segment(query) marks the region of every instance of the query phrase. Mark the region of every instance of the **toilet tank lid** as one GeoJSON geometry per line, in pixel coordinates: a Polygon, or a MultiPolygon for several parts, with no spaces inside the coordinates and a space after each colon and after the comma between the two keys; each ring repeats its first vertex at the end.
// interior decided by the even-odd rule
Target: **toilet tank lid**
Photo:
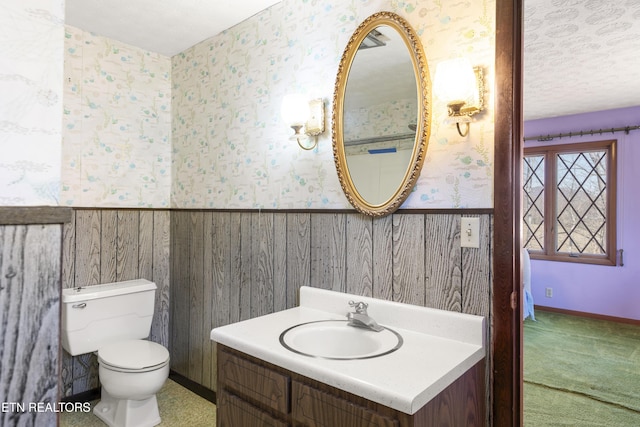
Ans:
{"type": "Polygon", "coordinates": [[[69,288],[62,289],[62,303],[71,303],[125,294],[153,290],[158,289],[155,283],[145,279],[136,279],[125,281],[108,283],[83,287],[69,288]]]}

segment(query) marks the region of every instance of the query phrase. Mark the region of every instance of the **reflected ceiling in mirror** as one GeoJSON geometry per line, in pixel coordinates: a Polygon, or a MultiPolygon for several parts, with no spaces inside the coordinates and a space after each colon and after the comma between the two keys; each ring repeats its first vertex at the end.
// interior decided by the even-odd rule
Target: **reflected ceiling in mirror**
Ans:
{"type": "Polygon", "coordinates": [[[335,162],[342,188],[351,204],[359,211],[368,215],[381,216],[394,212],[408,196],[420,173],[428,143],[429,127],[430,81],[424,53],[417,35],[404,19],[390,12],[380,12],[366,19],[352,35],[343,55],[336,80],[334,95],[333,126],[332,131],[335,162]]]}

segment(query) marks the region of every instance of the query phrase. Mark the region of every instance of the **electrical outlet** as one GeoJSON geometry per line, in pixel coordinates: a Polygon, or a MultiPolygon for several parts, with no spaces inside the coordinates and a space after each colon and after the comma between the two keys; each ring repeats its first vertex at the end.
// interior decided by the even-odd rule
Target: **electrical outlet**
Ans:
{"type": "Polygon", "coordinates": [[[552,298],[553,296],[553,289],[549,287],[545,288],[545,296],[548,298],[552,298]]]}

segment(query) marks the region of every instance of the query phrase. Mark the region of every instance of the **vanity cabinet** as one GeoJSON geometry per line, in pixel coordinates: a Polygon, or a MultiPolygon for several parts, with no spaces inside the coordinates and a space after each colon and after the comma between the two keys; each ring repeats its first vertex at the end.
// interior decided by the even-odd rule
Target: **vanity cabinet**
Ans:
{"type": "Polygon", "coordinates": [[[290,401],[291,377],[285,373],[279,372],[253,360],[233,354],[219,345],[218,360],[217,425],[219,426],[272,426],[277,427],[291,425],[287,422],[283,422],[274,417],[285,415],[284,419],[290,411],[290,401]]]}
{"type": "Polygon", "coordinates": [[[225,346],[218,343],[217,427],[267,427],[387,427],[456,426],[485,426],[484,371],[484,359],[479,362],[414,414],[410,415],[385,406],[284,369],[225,346]]]}
{"type": "Polygon", "coordinates": [[[311,385],[296,381],[292,381],[292,417],[296,426],[315,427],[335,426],[340,427],[366,427],[370,426],[381,427],[400,427],[399,421],[394,416],[386,416],[377,412],[376,408],[369,409],[350,400],[321,390],[311,385]]]}

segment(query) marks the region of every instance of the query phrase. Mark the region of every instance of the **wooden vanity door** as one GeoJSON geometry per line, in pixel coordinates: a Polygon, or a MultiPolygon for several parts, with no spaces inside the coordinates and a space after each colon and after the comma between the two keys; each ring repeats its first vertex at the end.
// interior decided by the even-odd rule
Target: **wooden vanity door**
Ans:
{"type": "Polygon", "coordinates": [[[273,417],[270,414],[259,409],[238,397],[224,392],[218,394],[217,405],[217,427],[235,427],[239,426],[248,427],[289,427],[289,424],[273,417]]]}
{"type": "Polygon", "coordinates": [[[289,377],[238,355],[230,353],[219,346],[218,354],[217,427],[290,427],[288,421],[290,409],[289,377]]]}
{"type": "Polygon", "coordinates": [[[400,427],[398,420],[381,415],[365,407],[353,403],[345,399],[338,397],[297,381],[292,381],[292,415],[294,426],[301,427],[400,427]]]}

